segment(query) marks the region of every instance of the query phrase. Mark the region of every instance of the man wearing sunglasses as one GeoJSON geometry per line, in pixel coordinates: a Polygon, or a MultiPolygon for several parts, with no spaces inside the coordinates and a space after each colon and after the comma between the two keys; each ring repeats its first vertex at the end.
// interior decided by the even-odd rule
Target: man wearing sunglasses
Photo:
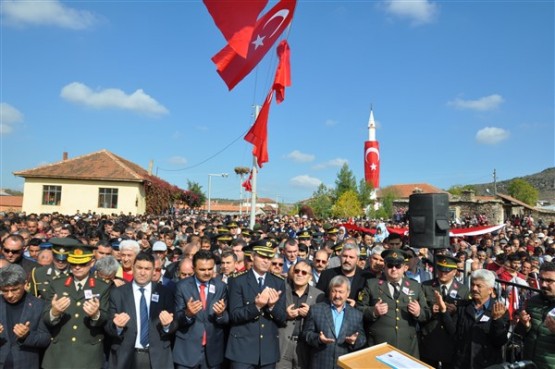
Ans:
{"type": "Polygon", "coordinates": [[[385,263],[384,274],[378,279],[374,278],[367,281],[365,287],[358,296],[358,308],[363,312],[365,320],[369,327],[368,340],[370,346],[386,342],[419,359],[419,352],[416,328],[417,322],[421,324],[430,318],[431,312],[428,306],[422,289],[419,283],[404,276],[404,264],[407,256],[403,250],[397,249],[384,250],[381,255],[385,263]]]}
{"type": "Polygon", "coordinates": [[[290,271],[288,279],[285,286],[287,322],[285,327],[280,328],[279,333],[279,337],[281,358],[277,365],[277,369],[284,369],[309,368],[309,348],[304,341],[299,340],[302,330],[302,326],[311,306],[323,299],[323,291],[309,285],[312,278],[312,267],[308,261],[304,260],[299,260],[290,271]]]}
{"type": "Polygon", "coordinates": [[[24,246],[25,241],[21,235],[17,234],[11,234],[5,238],[2,245],[2,258],[6,260],[11,264],[15,264],[19,265],[24,269],[28,276],[34,268],[39,266],[39,264],[29,259],[23,258],[24,246]]]}

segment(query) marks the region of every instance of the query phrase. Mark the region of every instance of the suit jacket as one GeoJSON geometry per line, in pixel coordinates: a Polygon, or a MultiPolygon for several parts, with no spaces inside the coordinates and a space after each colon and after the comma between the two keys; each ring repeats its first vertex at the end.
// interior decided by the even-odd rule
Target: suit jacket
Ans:
{"type": "Polygon", "coordinates": [[[99,279],[89,276],[82,291],[77,292],[72,276],[52,280],[44,296],[47,302],[43,315],[43,319],[52,336],[51,344],[46,350],[42,364],[44,369],[69,367],[82,368],[101,368],[105,360],[103,350],[104,332],[103,328],[108,316],[109,285],[99,279]],[[86,300],[84,295],[89,293],[98,294],[100,302],[100,316],[98,320],[93,320],[87,316],[83,309],[83,304],[86,300]],[[66,296],[70,298],[71,302],[69,306],[59,319],[51,322],[50,317],[51,302],[55,293],[59,297],[66,296]]]}
{"type": "Polygon", "coordinates": [[[51,337],[42,319],[42,313],[46,302],[27,293],[25,293],[23,304],[24,304],[19,323],[24,323],[28,321],[31,323],[30,332],[23,341],[19,342],[16,340],[12,341],[9,332],[13,330],[13,327],[8,326],[6,307],[7,304],[4,298],[0,297],[0,322],[3,326],[4,330],[0,335],[0,368],[4,367],[7,356],[11,351],[13,364],[13,368],[39,368],[40,364],[39,357],[41,351],[49,345],[51,337]]]}
{"type": "Polygon", "coordinates": [[[403,277],[400,282],[401,292],[399,297],[396,301],[392,296],[389,289],[389,282],[383,277],[379,279],[369,279],[357,302],[359,310],[363,311],[365,320],[369,323],[369,330],[368,337],[369,345],[373,345],[386,342],[407,353],[419,359],[419,353],[417,332],[416,328],[418,323],[422,323],[428,320],[431,315],[431,311],[427,304],[423,291],[419,283],[413,280],[403,277]],[[384,315],[377,318],[373,316],[374,305],[378,302],[379,299],[388,304],[388,312],[384,315]],[[408,312],[408,303],[412,300],[418,301],[421,310],[420,315],[416,318],[408,312]]]}
{"type": "Polygon", "coordinates": [[[284,325],[286,320],[285,303],[285,285],[283,277],[267,272],[265,278],[265,286],[273,288],[281,292],[280,298],[272,310],[265,306],[259,311],[255,304],[255,298],[260,292],[253,271],[249,270],[241,273],[228,280],[229,304],[229,310],[231,326],[225,356],[232,361],[256,365],[266,365],[278,362],[280,358],[278,328],[284,325]]]}
{"type": "Polygon", "coordinates": [[[67,278],[69,274],[69,268],[66,268],[60,275],[56,275],[54,263],[49,265],[36,267],[32,270],[31,275],[29,282],[29,291],[34,295],[38,297],[42,296],[47,291],[49,283],[52,279],[63,278],[67,278]]]}
{"type": "Polygon", "coordinates": [[[331,310],[331,303],[327,301],[316,304],[310,309],[303,328],[302,337],[311,347],[311,368],[317,369],[326,368],[339,368],[337,361],[338,357],[347,353],[358,350],[365,346],[366,340],[363,323],[363,313],[345,303],[343,321],[338,335],[335,334],[334,322],[331,310]],[[327,338],[334,338],[336,342],[329,344],[323,344],[318,337],[322,331],[327,338]],[[354,345],[350,345],[345,342],[345,338],[355,333],[358,332],[358,336],[354,345]]]}
{"type": "Polygon", "coordinates": [[[229,314],[226,308],[221,317],[217,317],[213,309],[213,304],[222,299],[225,301],[227,308],[228,300],[227,285],[217,278],[213,278],[209,283],[206,290],[207,308],[198,312],[196,316],[188,318],[185,313],[187,303],[192,296],[193,301],[201,300],[196,278],[192,277],[181,280],[177,283],[175,296],[176,318],[178,325],[174,346],[174,362],[182,366],[196,367],[203,358],[203,354],[201,342],[205,330],[207,340],[205,348],[207,361],[210,367],[219,365],[224,361],[225,341],[225,328],[229,323],[229,314]]]}
{"type": "MultiPolygon", "coordinates": [[[[365,287],[367,281],[371,276],[368,271],[362,269],[356,266],[355,274],[351,280],[350,294],[349,297],[351,299],[356,300],[360,291],[365,287]]],[[[321,274],[318,282],[316,287],[324,292],[327,297],[329,284],[333,277],[339,275],[343,275],[342,271],[341,266],[338,267],[324,270],[321,274]]]]}
{"type": "MultiPolygon", "coordinates": [[[[293,320],[287,320],[285,326],[279,329],[279,345],[281,354],[283,355],[285,347],[290,340],[297,324],[302,325],[299,327],[301,333],[305,320],[304,318],[299,320],[295,319],[293,320]]],[[[309,347],[306,347],[306,343],[301,339],[297,341],[297,354],[299,361],[299,368],[305,368],[309,367],[309,355],[306,355],[309,347]]],[[[315,287],[308,285],[308,294],[306,303],[312,307],[314,305],[324,299],[324,295],[323,292],[315,287]]],[[[290,283],[286,283],[286,307],[293,304],[293,289],[290,283]]]]}
{"type": "MultiPolygon", "coordinates": [[[[443,363],[451,363],[455,349],[455,336],[449,334],[441,323],[439,313],[432,314],[430,320],[421,326],[421,332],[420,353],[422,357],[436,361],[440,361],[443,363]]],[[[456,304],[468,300],[469,288],[455,280],[454,279],[447,293],[448,296],[446,300],[447,303],[456,304]]],[[[438,291],[441,294],[440,282],[436,279],[424,282],[422,286],[428,305],[431,309],[435,302],[435,298],[434,291],[438,291]]]]}
{"type": "MultiPolygon", "coordinates": [[[[140,318],[136,316],[136,310],[133,292],[134,283],[128,283],[112,290],[110,298],[109,311],[110,319],[106,325],[106,331],[112,338],[109,362],[110,368],[127,369],[132,368],[136,338],[138,334],[137,322],[140,318]],[[131,317],[129,321],[119,336],[113,320],[114,314],[125,312],[131,317]]],[[[169,369],[174,367],[171,349],[171,341],[177,325],[175,318],[166,333],[160,322],[159,315],[164,309],[170,313],[174,313],[174,306],[173,293],[158,283],[152,283],[152,296],[158,295],[158,301],[151,297],[149,312],[149,348],[151,367],[169,369]]]]}

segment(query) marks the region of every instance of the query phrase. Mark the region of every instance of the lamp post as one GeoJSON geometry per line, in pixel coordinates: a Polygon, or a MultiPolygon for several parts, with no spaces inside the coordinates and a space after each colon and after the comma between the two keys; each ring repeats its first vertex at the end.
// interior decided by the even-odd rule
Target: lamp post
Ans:
{"type": "Polygon", "coordinates": [[[227,173],[220,173],[218,174],[208,174],[208,199],[207,212],[210,213],[211,209],[211,178],[214,177],[221,177],[225,178],[229,176],[228,175],[227,173]]]}

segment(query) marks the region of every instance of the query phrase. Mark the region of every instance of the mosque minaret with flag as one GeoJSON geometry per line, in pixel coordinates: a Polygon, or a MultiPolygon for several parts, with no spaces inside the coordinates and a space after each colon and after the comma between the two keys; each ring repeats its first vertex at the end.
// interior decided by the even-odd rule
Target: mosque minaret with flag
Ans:
{"type": "Polygon", "coordinates": [[[377,190],[379,188],[380,170],[380,160],[379,143],[376,138],[376,126],[373,113],[373,109],[371,108],[368,124],[368,141],[365,142],[364,147],[364,161],[365,179],[368,184],[372,186],[373,189],[371,197],[375,199],[377,190]]]}

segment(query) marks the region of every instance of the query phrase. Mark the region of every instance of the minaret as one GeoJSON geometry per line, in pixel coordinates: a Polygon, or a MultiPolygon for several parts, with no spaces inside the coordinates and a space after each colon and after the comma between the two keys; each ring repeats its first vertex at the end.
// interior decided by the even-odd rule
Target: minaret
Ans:
{"type": "Polygon", "coordinates": [[[376,139],[376,128],[372,106],[368,123],[368,141],[365,142],[364,149],[364,157],[365,179],[368,184],[370,184],[373,188],[372,198],[375,199],[377,189],[379,188],[380,166],[380,162],[379,143],[376,139]]]}

